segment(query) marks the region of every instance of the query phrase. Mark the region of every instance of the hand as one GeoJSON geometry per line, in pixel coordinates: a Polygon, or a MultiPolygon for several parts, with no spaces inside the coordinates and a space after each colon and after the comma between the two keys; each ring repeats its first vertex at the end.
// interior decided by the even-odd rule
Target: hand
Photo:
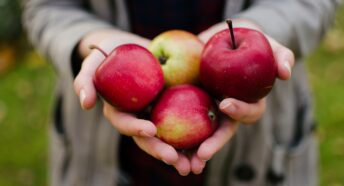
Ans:
{"type": "MultiPolygon", "coordinates": [[[[261,100],[256,103],[250,104],[231,98],[227,98],[222,101],[219,106],[221,111],[228,115],[231,118],[246,124],[253,123],[260,119],[265,110],[266,104],[265,98],[261,100]]],[[[275,60],[277,64],[278,72],[278,78],[282,80],[286,80],[290,79],[291,75],[291,70],[295,62],[294,56],[293,52],[289,49],[285,47],[272,38],[265,34],[271,46],[275,60]]],[[[224,23],[219,23],[213,26],[199,34],[199,38],[205,42],[206,42],[216,33],[224,29],[228,29],[227,23],[223,22],[224,23]]],[[[257,24],[252,21],[245,19],[237,19],[233,21],[233,27],[244,27],[254,29],[259,31],[263,33],[261,28],[257,24]]]]}
{"type": "MultiPolygon", "coordinates": [[[[201,173],[207,161],[228,142],[235,132],[237,128],[236,121],[247,124],[251,124],[254,123],[260,119],[264,112],[266,107],[266,102],[265,97],[256,103],[248,103],[232,98],[226,98],[220,102],[219,107],[221,111],[234,121],[227,119],[222,122],[219,129],[215,133],[215,134],[202,143],[197,151],[193,156],[191,160],[191,171],[196,174],[201,173]]],[[[295,61],[293,52],[289,49],[280,44],[269,36],[265,35],[267,38],[272,48],[277,65],[278,71],[278,78],[282,80],[288,80],[291,76],[291,69],[295,61]]],[[[228,29],[226,23],[219,23],[199,34],[199,38],[205,43],[216,33],[224,29],[228,29]]],[[[235,27],[245,27],[261,31],[260,27],[253,22],[248,20],[239,19],[237,20],[233,20],[235,27]]]]}
{"type": "Polygon", "coordinates": [[[154,157],[163,161],[167,164],[174,166],[181,176],[185,176],[192,172],[195,174],[200,174],[203,170],[207,161],[218,151],[225,145],[235,132],[238,126],[235,122],[225,119],[220,122],[219,129],[215,131],[213,135],[204,141],[194,153],[190,154],[185,154],[181,152],[176,151],[173,147],[163,142],[157,138],[134,137],[135,142],[139,145],[139,147],[150,154],[154,157]]]}
{"type": "Polygon", "coordinates": [[[120,133],[128,136],[132,136],[136,144],[144,151],[148,154],[166,163],[166,164],[174,166],[180,175],[185,175],[189,174],[190,170],[190,163],[188,159],[185,155],[181,153],[176,151],[171,145],[167,144],[159,139],[155,137],[157,130],[154,124],[148,120],[138,119],[133,115],[119,111],[115,108],[106,102],[104,102],[104,106],[103,111],[104,111],[104,115],[110,122],[120,133]]]}
{"type": "Polygon", "coordinates": [[[93,44],[104,50],[108,54],[116,47],[122,44],[130,43],[134,43],[145,47],[149,45],[149,40],[146,39],[133,34],[117,30],[107,29],[93,32],[85,36],[80,42],[78,46],[78,51],[81,57],[85,58],[82,64],[80,71],[74,81],[74,88],[76,93],[79,97],[81,106],[84,109],[90,109],[95,105],[97,97],[96,91],[93,82],[93,77],[97,68],[106,57],[100,52],[96,50],[92,50],[88,47],[93,44]]]}
{"type": "MultiPolygon", "coordinates": [[[[88,35],[84,38],[81,41],[78,49],[79,53],[82,57],[86,57],[82,64],[81,69],[74,82],[74,87],[76,94],[79,96],[82,109],[90,109],[95,105],[97,97],[95,88],[93,84],[93,77],[97,68],[105,58],[99,51],[95,50],[91,51],[88,47],[92,44],[95,44],[109,54],[117,45],[128,43],[135,43],[145,47],[149,45],[149,40],[140,37],[132,34],[113,30],[102,30],[88,35]]],[[[187,175],[190,171],[190,164],[186,156],[181,153],[179,153],[171,146],[154,137],[156,134],[156,127],[152,122],[145,120],[136,118],[135,115],[119,111],[108,103],[104,101],[103,108],[104,115],[118,132],[124,135],[133,136],[134,140],[140,148],[157,159],[161,160],[170,165],[173,165],[181,175],[187,175]]]]}
{"type": "Polygon", "coordinates": [[[219,127],[212,136],[205,140],[199,147],[196,153],[192,156],[191,163],[191,171],[196,174],[201,173],[205,166],[207,161],[211,159],[232,137],[236,132],[238,127],[238,123],[253,123],[257,121],[262,115],[265,110],[265,98],[260,100],[256,103],[247,103],[231,98],[224,99],[219,105],[220,110],[228,116],[223,118],[219,125],[219,127]]]}

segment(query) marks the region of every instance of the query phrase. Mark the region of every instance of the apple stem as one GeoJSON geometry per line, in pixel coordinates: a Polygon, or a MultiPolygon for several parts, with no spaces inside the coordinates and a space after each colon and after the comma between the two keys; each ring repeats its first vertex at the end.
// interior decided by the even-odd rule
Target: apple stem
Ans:
{"type": "Polygon", "coordinates": [[[236,46],[234,34],[233,25],[232,20],[228,19],[227,18],[226,22],[228,26],[230,31],[231,39],[233,47],[233,49],[234,49],[238,48],[236,46]]]}
{"type": "Polygon", "coordinates": [[[88,47],[91,49],[95,49],[102,53],[105,57],[108,57],[108,55],[104,50],[93,44],[92,44],[88,47]]]}

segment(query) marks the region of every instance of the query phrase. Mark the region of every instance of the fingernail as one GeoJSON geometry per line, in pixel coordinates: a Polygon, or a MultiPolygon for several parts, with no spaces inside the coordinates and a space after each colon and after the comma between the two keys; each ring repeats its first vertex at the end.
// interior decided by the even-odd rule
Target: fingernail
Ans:
{"type": "Polygon", "coordinates": [[[224,110],[228,113],[232,113],[236,111],[235,105],[229,101],[223,101],[221,105],[220,104],[220,109],[223,110],[224,110]]]}
{"type": "Polygon", "coordinates": [[[142,130],[140,130],[139,133],[140,136],[143,137],[153,137],[153,136],[142,130]]]}
{"type": "Polygon", "coordinates": [[[182,176],[187,176],[189,174],[186,172],[180,172],[178,173],[182,176]]]}
{"type": "Polygon", "coordinates": [[[288,61],[285,61],[284,64],[285,69],[289,72],[289,75],[291,75],[291,69],[290,65],[288,61]]]}
{"type": "Polygon", "coordinates": [[[197,175],[201,174],[203,170],[198,171],[200,172],[194,172],[195,175],[197,175]]]}
{"type": "Polygon", "coordinates": [[[84,89],[81,89],[79,97],[81,105],[82,108],[85,109],[84,106],[84,102],[86,98],[86,94],[84,89]]]}

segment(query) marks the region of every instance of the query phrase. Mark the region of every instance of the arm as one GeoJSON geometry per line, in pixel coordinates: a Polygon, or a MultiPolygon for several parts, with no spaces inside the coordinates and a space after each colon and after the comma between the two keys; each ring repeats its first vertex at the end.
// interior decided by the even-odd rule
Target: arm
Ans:
{"type": "MultiPolygon", "coordinates": [[[[334,19],[335,9],[339,5],[339,0],[286,0],[282,1],[266,0],[256,0],[250,8],[234,16],[234,26],[239,27],[245,27],[258,30],[264,33],[268,39],[273,50],[278,69],[278,77],[283,80],[288,80],[291,76],[291,70],[295,61],[293,53],[300,54],[296,57],[300,57],[306,54],[316,46],[334,19]]],[[[246,104],[234,99],[225,99],[220,104],[220,110],[236,120],[246,123],[252,123],[260,118],[264,112],[265,108],[264,98],[261,104],[246,104]],[[231,108],[236,108],[237,112],[231,112],[231,108]],[[226,108],[226,105],[232,105],[226,108]]],[[[227,29],[226,23],[218,23],[198,35],[205,42],[213,35],[220,30],[227,29]]]]}
{"type": "Polygon", "coordinates": [[[334,19],[336,7],[340,4],[338,0],[286,0],[282,1],[266,0],[256,0],[250,8],[235,16],[238,18],[242,18],[251,20],[258,24],[262,28],[263,32],[275,39],[280,43],[292,50],[297,58],[305,55],[315,48],[328,28],[329,28],[334,19]]]}
{"type": "Polygon", "coordinates": [[[83,10],[81,1],[73,0],[28,0],[23,2],[23,6],[24,10],[23,15],[23,19],[24,25],[32,42],[39,51],[50,59],[61,75],[69,75],[72,71],[71,66],[72,52],[82,37],[93,31],[101,29],[114,29],[111,25],[103,21],[83,10]]]}
{"type": "MultiPolygon", "coordinates": [[[[60,73],[61,76],[71,77],[72,69],[72,53],[75,52],[84,58],[81,68],[74,81],[75,92],[79,96],[81,106],[85,109],[89,109],[93,107],[96,101],[96,92],[92,80],[95,70],[105,57],[95,50],[92,51],[88,48],[90,44],[95,44],[107,52],[109,52],[115,47],[124,43],[134,43],[146,46],[149,42],[149,40],[127,32],[118,29],[82,9],[81,1],[73,0],[27,0],[24,5],[24,23],[30,38],[34,44],[44,55],[49,57],[60,73]]],[[[169,145],[154,137],[156,133],[156,127],[150,121],[138,119],[133,115],[119,111],[104,101],[103,114],[117,130],[122,134],[134,137],[137,144],[146,152],[156,158],[174,166],[182,174],[188,174],[189,170],[187,158],[169,145]]]]}
{"type": "MultiPolygon", "coordinates": [[[[234,26],[239,27],[247,27],[253,29],[259,30],[266,34],[274,53],[278,69],[278,77],[283,80],[288,80],[291,76],[291,70],[295,62],[294,53],[299,57],[305,55],[309,52],[317,45],[325,31],[333,20],[335,12],[335,8],[339,3],[333,0],[288,0],[282,1],[266,0],[262,0],[255,3],[247,10],[235,16],[234,22],[234,26]]],[[[265,110],[266,103],[264,98],[255,104],[249,104],[230,98],[222,100],[219,106],[221,111],[230,117],[238,121],[245,123],[253,123],[261,117],[265,110]]],[[[222,126],[214,135],[201,144],[196,154],[191,161],[191,170],[195,173],[201,172],[205,165],[205,161],[209,159],[228,142],[236,128],[229,130],[222,126]]],[[[198,35],[205,42],[214,34],[219,31],[228,28],[224,23],[218,23],[198,35]]],[[[222,125],[230,123],[230,121],[226,121],[222,125]]]]}

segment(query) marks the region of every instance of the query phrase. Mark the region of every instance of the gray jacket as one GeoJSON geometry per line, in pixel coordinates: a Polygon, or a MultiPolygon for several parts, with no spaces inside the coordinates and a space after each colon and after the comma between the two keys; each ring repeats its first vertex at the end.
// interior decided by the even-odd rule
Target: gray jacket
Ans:
{"type": "MultiPolygon", "coordinates": [[[[126,177],[123,177],[118,168],[117,151],[119,134],[102,115],[102,106],[100,102],[90,111],[85,111],[80,108],[78,99],[73,90],[73,75],[71,65],[72,53],[79,40],[86,34],[97,29],[110,27],[116,29],[129,30],[127,10],[123,0],[102,1],[92,0],[26,0],[24,7],[24,23],[30,38],[39,51],[50,59],[56,68],[60,78],[58,82],[55,116],[51,130],[51,145],[50,182],[52,186],[109,186],[118,183],[125,183],[126,177]]],[[[207,178],[207,185],[257,186],[272,185],[305,186],[317,185],[317,144],[313,134],[315,126],[313,118],[312,103],[303,63],[298,62],[293,69],[292,79],[286,82],[277,81],[267,100],[267,109],[263,117],[256,125],[248,126],[242,125],[234,137],[209,163],[207,178]]],[[[294,51],[299,61],[316,46],[334,18],[335,8],[339,2],[332,0],[250,0],[250,7],[242,11],[245,0],[226,0],[224,18],[233,17],[242,17],[251,19],[260,24],[266,33],[294,51]]]]}

